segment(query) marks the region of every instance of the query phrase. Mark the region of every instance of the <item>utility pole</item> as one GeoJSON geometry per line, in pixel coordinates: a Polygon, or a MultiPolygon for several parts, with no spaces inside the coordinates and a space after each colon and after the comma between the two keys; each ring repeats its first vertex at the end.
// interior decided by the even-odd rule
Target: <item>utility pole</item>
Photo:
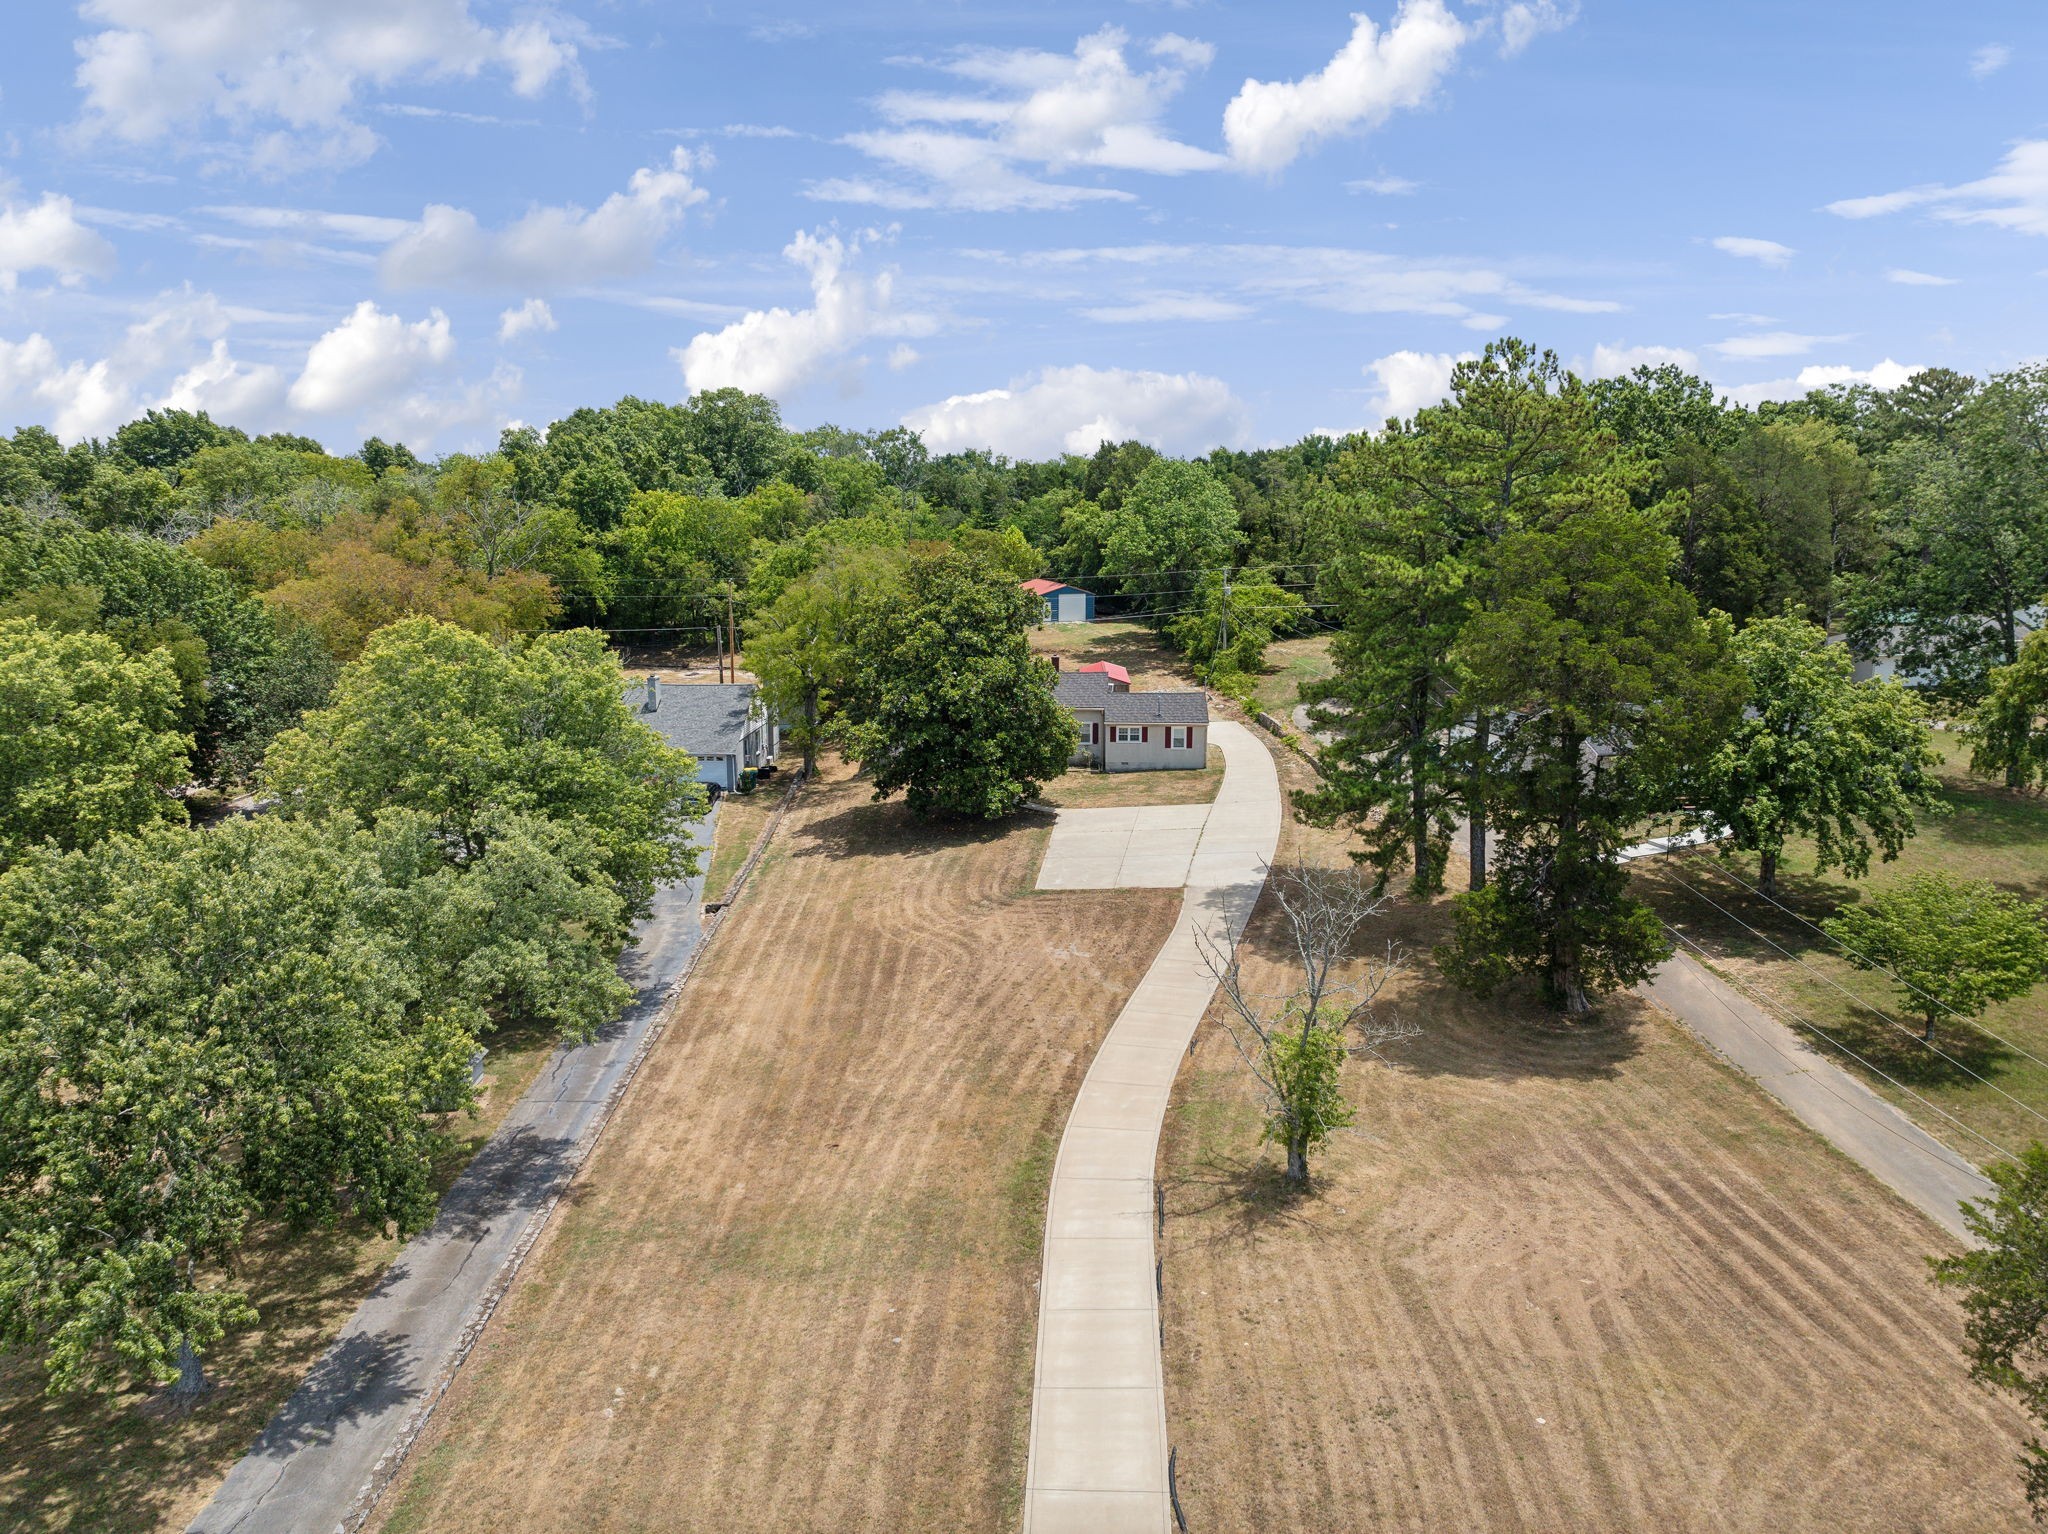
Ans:
{"type": "Polygon", "coordinates": [[[727,618],[727,630],[732,660],[733,681],[737,681],[737,672],[739,668],[739,641],[734,614],[733,588],[729,585],[726,596],[727,618]]]}
{"type": "Polygon", "coordinates": [[[1219,623],[1219,639],[1217,657],[1219,663],[1228,649],[1229,643],[1230,598],[1232,589],[1229,574],[1226,570],[1222,585],[1222,599],[1219,623]]]}
{"type": "Polygon", "coordinates": [[[724,636],[723,628],[717,622],[714,609],[714,621],[712,628],[717,659],[718,681],[722,684],[726,679],[724,636]]]}

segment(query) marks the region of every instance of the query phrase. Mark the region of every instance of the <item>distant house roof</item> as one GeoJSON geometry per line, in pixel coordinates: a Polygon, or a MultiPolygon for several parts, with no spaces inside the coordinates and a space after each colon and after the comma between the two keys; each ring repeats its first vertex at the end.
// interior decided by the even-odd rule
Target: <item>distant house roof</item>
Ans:
{"type": "Polygon", "coordinates": [[[672,745],[699,757],[741,754],[758,687],[751,683],[711,684],[660,683],[656,690],[657,706],[648,709],[648,683],[645,679],[628,684],[625,699],[641,720],[657,730],[672,745]]]}
{"type": "Polygon", "coordinates": [[[1112,690],[1107,677],[1100,673],[1069,672],[1060,674],[1055,683],[1055,696],[1065,707],[1102,712],[1106,723],[1139,725],[1155,723],[1180,725],[1207,724],[1209,715],[1207,695],[1200,691],[1125,692],[1112,690]]]}
{"type": "Polygon", "coordinates": [[[1035,578],[1019,582],[1022,588],[1036,595],[1044,596],[1063,591],[1072,591],[1079,592],[1080,588],[1074,587],[1065,583],[1044,578],[1035,578]]]}
{"type": "Polygon", "coordinates": [[[1097,662],[1074,667],[1075,674],[1101,674],[1113,681],[1126,686],[1130,685],[1130,675],[1126,668],[1118,664],[1107,662],[1097,662]]]}

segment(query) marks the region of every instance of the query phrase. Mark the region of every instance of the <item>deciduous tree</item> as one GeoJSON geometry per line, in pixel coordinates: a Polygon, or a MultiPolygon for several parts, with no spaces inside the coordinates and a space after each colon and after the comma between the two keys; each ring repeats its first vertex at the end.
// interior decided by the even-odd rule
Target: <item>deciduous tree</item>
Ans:
{"type": "Polygon", "coordinates": [[[697,861],[686,828],[703,813],[704,793],[690,756],[668,745],[627,707],[617,659],[591,630],[567,631],[504,646],[452,625],[414,617],[373,634],[360,660],[341,672],[330,704],[275,740],[264,773],[288,815],[347,814],[366,826],[388,809],[412,809],[428,815],[451,863],[484,857],[509,816],[529,814],[580,825],[604,848],[606,873],[633,916],[646,914],[655,886],[694,873],[697,861]]]}
{"type": "Polygon", "coordinates": [[[1350,1052],[1369,1053],[1420,1032],[1414,1025],[1377,1016],[1378,994],[1402,965],[1401,951],[1390,942],[1381,957],[1354,954],[1357,936],[1384,903],[1380,895],[1352,873],[1297,864],[1271,871],[1268,885],[1282,913],[1290,967],[1299,970],[1299,981],[1283,997],[1264,996],[1246,987],[1239,952],[1227,934],[1197,932],[1203,959],[1226,1001],[1225,1026],[1266,1101],[1264,1139],[1280,1148],[1286,1160],[1285,1180],[1298,1190],[1308,1186],[1311,1156],[1336,1132],[1352,1123],[1355,1113],[1342,1090],[1341,1069],[1350,1052]]]}
{"type": "Polygon", "coordinates": [[[1895,858],[1916,829],[1915,812],[1937,801],[1928,769],[1936,761],[1927,730],[1911,697],[1895,683],[1853,681],[1853,660],[1844,646],[1829,643],[1824,629],[1790,616],[1755,619],[1733,637],[1732,656],[1746,683],[1748,708],[1700,766],[1696,804],[1698,823],[1726,830],[1729,846],[1759,854],[1759,887],[1773,895],[1785,842],[1801,834],[1815,841],[1817,872],[1839,866],[1855,878],[1867,874],[1874,845],[1885,861],[1895,858]]]}
{"type": "MultiPolygon", "coordinates": [[[[1992,1196],[1963,1205],[1964,1218],[1976,1241],[1972,1249],[1931,1261],[1935,1282],[1961,1292],[1968,1357],[1974,1379],[2013,1394],[2034,1422],[2048,1427],[2048,1151],[2038,1142],[2029,1145],[2016,1163],[1992,1162],[1984,1168],[1995,1187],[1992,1196]]],[[[2027,1439],[2018,1456],[2028,1501],[2037,1521],[2048,1515],[2048,1447],[2038,1437],[2027,1439]]]]}
{"type": "Polygon", "coordinates": [[[204,834],[165,828],[77,853],[35,856],[0,878],[0,1312],[0,1344],[38,1351],[54,1389],[141,1379],[199,1385],[199,1354],[254,1312],[233,1274],[233,1258],[254,1219],[275,1218],[296,1229],[349,1217],[405,1232],[421,1227],[433,1211],[431,1111],[465,1104],[476,1014],[466,1003],[424,1008],[400,937],[383,924],[385,892],[367,838],[342,826],[267,820],[230,823],[204,834]]]}
{"type": "Polygon", "coordinates": [[[0,622],[0,867],[40,843],[71,849],[158,822],[184,819],[183,807],[169,792],[189,778],[193,736],[179,728],[181,688],[170,658],[160,651],[131,657],[104,634],[53,632],[31,618],[0,622]]]}
{"type": "Polygon", "coordinates": [[[1101,527],[1102,575],[1122,582],[1142,613],[1159,615],[1156,626],[1188,604],[1202,573],[1229,566],[1239,541],[1236,513],[1227,491],[1202,463],[1156,458],[1142,471],[1101,527]]]}
{"type": "Polygon", "coordinates": [[[805,773],[814,773],[830,708],[853,683],[859,651],[856,639],[863,613],[902,588],[903,556],[890,550],[857,546],[835,549],[818,568],[789,582],[757,625],[749,646],[749,661],[771,702],[782,716],[800,721],[791,731],[803,751],[805,773]]]}
{"type": "Polygon", "coordinates": [[[1894,979],[1901,1008],[1922,1018],[1925,1039],[1932,1040],[1943,1012],[1965,1019],[1981,1016],[1990,1004],[2024,995],[2048,975],[2048,930],[2040,904],[2000,890],[1987,881],[1964,880],[1945,873],[1928,873],[1878,893],[1821,924],[1859,968],[1887,971],[1894,979]]]}
{"type": "Polygon", "coordinates": [[[877,799],[902,790],[913,813],[996,818],[1010,813],[1065,769],[1077,734],[1072,717],[1053,697],[1051,663],[1032,655],[1025,636],[1039,605],[1008,576],[950,549],[911,559],[901,589],[884,592],[870,605],[858,629],[849,751],[870,774],[877,799]]]}
{"type": "Polygon", "coordinates": [[[1972,715],[1969,731],[1973,749],[1972,770],[1981,774],[2002,776],[2007,787],[2038,789],[2048,785],[2048,630],[2034,632],[2025,640],[2015,663],[1991,669],[1988,693],[1972,715]]]}

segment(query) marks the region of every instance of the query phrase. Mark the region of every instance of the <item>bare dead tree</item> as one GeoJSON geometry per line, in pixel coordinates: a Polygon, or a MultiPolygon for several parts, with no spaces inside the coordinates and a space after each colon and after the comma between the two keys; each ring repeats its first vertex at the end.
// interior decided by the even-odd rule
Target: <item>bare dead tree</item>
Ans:
{"type": "Polygon", "coordinates": [[[1227,1003],[1226,1030],[1266,1100],[1266,1137],[1286,1153],[1288,1182],[1298,1188],[1308,1183],[1308,1156],[1333,1132],[1352,1123],[1353,1112],[1341,1089],[1340,1070],[1346,1054],[1377,1056],[1385,1046],[1420,1033],[1418,1024],[1379,1016],[1376,1003],[1387,982],[1405,966],[1405,954],[1397,943],[1387,942],[1381,955],[1357,962],[1353,950],[1361,930],[1387,903],[1357,871],[1295,864],[1269,870],[1269,885],[1282,912],[1300,984],[1277,994],[1256,994],[1246,988],[1236,946],[1211,932],[1197,932],[1198,948],[1227,1003]]]}

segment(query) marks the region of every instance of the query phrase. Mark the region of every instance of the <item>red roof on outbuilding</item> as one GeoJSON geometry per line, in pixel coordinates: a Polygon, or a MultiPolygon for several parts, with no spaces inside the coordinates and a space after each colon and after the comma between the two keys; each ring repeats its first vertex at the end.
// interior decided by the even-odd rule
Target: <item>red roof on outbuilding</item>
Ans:
{"type": "Polygon", "coordinates": [[[1063,583],[1043,578],[1035,578],[1020,582],[1022,588],[1035,594],[1043,596],[1066,588],[1063,583]]]}
{"type": "Polygon", "coordinates": [[[1118,664],[1106,662],[1099,662],[1084,665],[1074,668],[1079,673],[1101,673],[1113,681],[1128,686],[1130,682],[1130,676],[1126,668],[1118,664]]]}

